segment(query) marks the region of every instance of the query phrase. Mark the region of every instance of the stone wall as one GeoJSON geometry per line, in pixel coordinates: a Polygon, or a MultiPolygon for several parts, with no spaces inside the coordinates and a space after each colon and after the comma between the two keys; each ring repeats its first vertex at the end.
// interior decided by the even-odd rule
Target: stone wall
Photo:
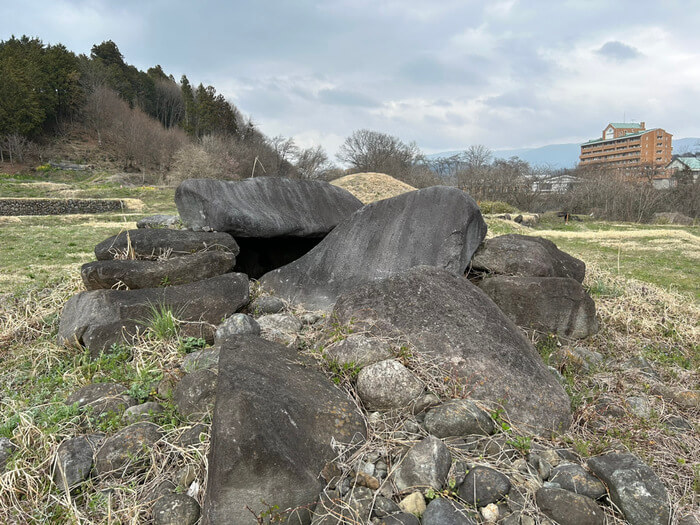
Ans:
{"type": "Polygon", "coordinates": [[[31,215],[53,215],[76,214],[104,213],[114,211],[120,211],[127,208],[126,202],[118,199],[55,199],[33,198],[0,198],[0,216],[31,215]]]}

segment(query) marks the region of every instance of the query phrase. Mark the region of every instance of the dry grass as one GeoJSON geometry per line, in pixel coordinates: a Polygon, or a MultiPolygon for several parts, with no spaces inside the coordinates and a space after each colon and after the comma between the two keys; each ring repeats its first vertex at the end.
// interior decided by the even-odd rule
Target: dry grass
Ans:
{"type": "Polygon", "coordinates": [[[415,188],[386,174],[370,172],[348,175],[332,181],[331,184],[345,189],[354,195],[364,204],[393,197],[408,192],[415,191],[415,188]]]}

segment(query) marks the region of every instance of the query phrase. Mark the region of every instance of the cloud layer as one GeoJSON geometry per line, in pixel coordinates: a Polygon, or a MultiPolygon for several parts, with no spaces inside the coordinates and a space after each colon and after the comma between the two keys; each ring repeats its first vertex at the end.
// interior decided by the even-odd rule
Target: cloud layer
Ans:
{"type": "Polygon", "coordinates": [[[541,0],[509,1],[326,0],[289,2],[285,0],[227,2],[171,0],[109,2],[105,0],[44,0],[28,4],[0,0],[5,22],[0,29],[0,40],[25,33],[52,43],[60,42],[76,52],[88,53],[93,44],[112,38],[130,63],[144,69],[157,63],[177,77],[186,73],[192,82],[215,85],[269,135],[293,136],[301,145],[323,144],[333,155],[344,138],[357,128],[368,128],[397,135],[406,142],[415,141],[426,152],[460,149],[472,144],[485,144],[492,148],[527,147],[550,143],[581,141],[597,136],[608,121],[645,120],[649,126],[662,127],[678,137],[700,135],[697,112],[692,111],[700,97],[700,11],[674,2],[577,0],[554,2],[541,0]]]}

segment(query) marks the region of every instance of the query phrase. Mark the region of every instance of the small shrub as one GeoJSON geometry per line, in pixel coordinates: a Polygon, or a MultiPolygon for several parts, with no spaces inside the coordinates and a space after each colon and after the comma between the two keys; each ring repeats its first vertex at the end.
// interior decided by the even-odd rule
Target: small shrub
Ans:
{"type": "Polygon", "coordinates": [[[177,338],[179,331],[179,322],[170,307],[166,305],[150,305],[149,310],[149,314],[146,325],[154,338],[161,340],[165,340],[177,338]]]}

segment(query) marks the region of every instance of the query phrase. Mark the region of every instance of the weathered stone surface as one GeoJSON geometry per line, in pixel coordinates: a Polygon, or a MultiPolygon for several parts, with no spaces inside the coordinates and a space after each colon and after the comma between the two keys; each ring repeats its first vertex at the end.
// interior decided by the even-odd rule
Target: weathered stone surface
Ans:
{"type": "Polygon", "coordinates": [[[509,234],[486,240],[474,255],[472,262],[472,269],[496,274],[516,276],[543,277],[565,277],[572,278],[582,283],[585,275],[585,263],[558,249],[554,243],[544,238],[513,234],[509,234]]]}
{"type": "Polygon", "coordinates": [[[424,495],[419,491],[414,491],[399,502],[399,507],[405,512],[418,517],[422,516],[426,509],[426,505],[424,495]]]}
{"type": "MultiPolygon", "coordinates": [[[[314,503],[322,487],[318,474],[336,455],[330,445],[332,439],[347,443],[363,437],[366,431],[361,417],[351,400],[310,363],[306,364],[296,350],[253,336],[234,336],[220,342],[221,348],[216,403],[213,420],[206,499],[204,506],[204,524],[252,523],[246,504],[257,512],[264,510],[261,500],[273,502],[282,509],[314,503]]],[[[292,517],[292,523],[309,523],[308,515],[292,517]]]]}
{"type": "Polygon", "coordinates": [[[106,439],[97,453],[95,459],[95,470],[98,474],[115,473],[115,475],[130,474],[145,467],[150,460],[149,454],[151,446],[161,438],[161,431],[158,426],[148,422],[142,422],[128,426],[114,435],[106,439]]]}
{"type": "Polygon", "coordinates": [[[213,408],[216,394],[217,374],[213,371],[209,369],[201,369],[184,376],[175,387],[173,393],[173,401],[180,414],[188,418],[202,417],[213,408]]]}
{"type": "Polygon", "coordinates": [[[346,338],[331,344],[324,348],[324,354],[327,359],[341,365],[354,364],[363,367],[381,361],[389,359],[393,356],[390,345],[386,341],[376,338],[369,337],[363,334],[351,334],[346,338]]]}
{"type": "MultiPolygon", "coordinates": [[[[129,342],[137,329],[144,330],[153,314],[153,308],[170,308],[178,320],[197,322],[215,325],[248,302],[248,279],[244,274],[232,273],[184,285],[136,290],[97,290],[82,292],[69,299],[62,311],[58,335],[59,344],[79,344],[89,348],[94,357],[115,343],[129,342]]],[[[208,331],[202,329],[202,335],[208,335],[208,331]]]]}
{"type": "Polygon", "coordinates": [[[570,403],[567,395],[543,362],[536,350],[522,333],[481,290],[464,278],[436,268],[423,267],[412,269],[380,282],[364,286],[341,297],[336,304],[333,314],[341,324],[354,323],[358,329],[365,328],[373,334],[393,336],[401,332],[415,351],[458,378],[465,378],[472,397],[488,402],[506,400],[506,410],[513,422],[530,431],[545,434],[552,430],[565,430],[570,425],[570,403]]]}
{"type": "Polygon", "coordinates": [[[549,361],[560,370],[567,370],[571,372],[582,372],[587,373],[596,367],[602,365],[604,359],[601,353],[582,347],[572,347],[566,346],[558,349],[550,355],[549,361]]]}
{"type": "Polygon", "coordinates": [[[163,255],[174,256],[188,255],[196,252],[212,250],[219,250],[238,255],[239,247],[231,235],[219,232],[197,232],[182,230],[154,229],[136,229],[122,232],[103,241],[95,247],[95,253],[97,260],[109,260],[123,257],[131,252],[136,259],[155,259],[163,255]]]}
{"type": "Polygon", "coordinates": [[[0,437],[0,473],[3,472],[10,457],[17,451],[18,447],[11,442],[8,438],[4,437],[0,437]]]}
{"type": "Polygon", "coordinates": [[[188,447],[198,447],[205,441],[208,439],[209,431],[209,427],[203,423],[197,423],[183,432],[177,442],[179,446],[187,448],[188,447]]]}
{"type": "Polygon", "coordinates": [[[425,512],[422,518],[422,525],[476,525],[477,523],[470,515],[465,507],[449,499],[443,498],[436,498],[429,503],[425,512]]]}
{"type": "Polygon", "coordinates": [[[136,404],[136,400],[126,394],[127,390],[125,386],[115,383],[93,383],[85,386],[70,395],[66,400],[67,405],[77,404],[79,408],[87,409],[93,417],[100,417],[104,415],[112,414],[121,415],[127,408],[136,404]]]}
{"type": "Polygon", "coordinates": [[[489,435],[493,433],[494,429],[493,421],[487,413],[481,409],[472,401],[464,399],[455,399],[447,402],[428,411],[424,421],[425,428],[431,434],[440,438],[471,435],[489,435]]]}
{"type": "Polygon", "coordinates": [[[196,351],[186,355],[181,365],[182,370],[188,374],[203,369],[216,369],[218,366],[220,351],[218,347],[213,347],[196,351]]]}
{"type": "Polygon", "coordinates": [[[178,215],[157,214],[140,219],[136,224],[137,228],[174,229],[180,229],[183,227],[178,215]]]}
{"type": "Polygon", "coordinates": [[[369,411],[397,409],[404,407],[416,399],[423,392],[424,386],[417,377],[397,360],[389,359],[367,366],[360,371],[357,378],[357,389],[358,395],[369,411]]]}
{"type": "Polygon", "coordinates": [[[260,328],[262,336],[266,339],[283,344],[288,345],[295,343],[299,332],[303,326],[300,320],[290,314],[269,314],[258,317],[257,322],[260,328]]]}
{"type": "Polygon", "coordinates": [[[251,316],[241,313],[236,313],[224,320],[217,329],[215,335],[215,342],[220,339],[229,337],[233,335],[260,335],[261,329],[256,320],[251,316]]]}
{"type": "Polygon", "coordinates": [[[547,516],[551,518],[561,525],[602,525],[604,522],[604,512],[593,500],[585,496],[561,489],[541,487],[536,493],[536,503],[540,510],[547,516]]]}
{"type": "Polygon", "coordinates": [[[95,451],[105,436],[99,434],[79,436],[64,440],[59,446],[56,457],[53,476],[53,480],[63,492],[68,492],[75,488],[78,484],[87,479],[92,469],[95,451]]]}
{"type": "Polygon", "coordinates": [[[606,489],[602,482],[583,468],[582,466],[574,463],[563,463],[553,468],[549,479],[551,483],[556,483],[563,489],[579,494],[583,495],[595,500],[600,498],[607,493],[606,489]]]}
{"type": "Polygon", "coordinates": [[[402,491],[412,488],[432,488],[436,490],[441,490],[445,482],[452,463],[451,455],[446,445],[439,439],[432,436],[428,436],[412,447],[407,453],[394,475],[394,481],[397,487],[402,491]]]}
{"type": "Polygon", "coordinates": [[[175,200],[180,216],[185,224],[194,230],[209,229],[228,232],[235,237],[318,237],[326,234],[363,204],[347,191],[322,181],[295,180],[277,177],[255,177],[238,182],[203,179],[188,179],[181,183],[176,190],[175,200]]]}
{"type": "Polygon", "coordinates": [[[401,512],[389,515],[382,518],[377,522],[377,525],[420,525],[421,521],[414,515],[410,513],[406,512],[401,512]]]}
{"type": "Polygon", "coordinates": [[[270,296],[261,296],[252,301],[249,307],[249,311],[254,313],[255,315],[276,314],[282,312],[286,306],[284,301],[278,297],[270,296]]]}
{"type": "Polygon", "coordinates": [[[497,502],[507,495],[511,488],[511,484],[508,477],[494,469],[488,467],[476,466],[470,470],[459,488],[459,494],[462,499],[468,503],[479,507],[483,507],[491,503],[497,502]]]}
{"type": "Polygon", "coordinates": [[[185,494],[168,494],[159,498],[155,503],[152,512],[155,525],[194,525],[199,520],[200,514],[200,509],[199,505],[195,499],[185,494]]]}
{"type": "Polygon", "coordinates": [[[597,332],[598,324],[595,313],[595,303],[576,280],[569,278],[547,277],[527,277],[495,276],[483,280],[479,286],[501,309],[505,314],[519,326],[547,333],[553,333],[572,338],[585,338],[597,332]]]}
{"type": "Polygon", "coordinates": [[[162,260],[113,260],[97,261],[84,264],[81,269],[81,277],[87,290],[110,289],[121,282],[130,289],[151,288],[185,284],[221,275],[232,269],[235,263],[235,256],[231,253],[220,251],[208,251],[180,257],[174,257],[162,260]]]}
{"type": "Polygon", "coordinates": [[[128,423],[134,423],[140,421],[151,421],[164,411],[163,407],[157,402],[150,401],[127,408],[123,415],[123,420],[128,423]]]}
{"type": "Polygon", "coordinates": [[[332,231],[322,242],[303,257],[283,267],[266,274],[261,278],[261,283],[281,297],[295,303],[300,303],[310,309],[328,309],[340,294],[354,290],[360,285],[388,277],[409,268],[421,265],[435,266],[459,274],[463,274],[474,252],[486,233],[486,226],[476,203],[465,193],[455,188],[435,186],[366,205],[332,231]]]}
{"type": "Polygon", "coordinates": [[[608,488],[611,500],[619,507],[627,521],[632,525],[664,525],[668,524],[670,516],[667,491],[663,484],[650,467],[632,454],[613,453],[591,458],[586,463],[594,474],[604,482],[608,488]]]}

